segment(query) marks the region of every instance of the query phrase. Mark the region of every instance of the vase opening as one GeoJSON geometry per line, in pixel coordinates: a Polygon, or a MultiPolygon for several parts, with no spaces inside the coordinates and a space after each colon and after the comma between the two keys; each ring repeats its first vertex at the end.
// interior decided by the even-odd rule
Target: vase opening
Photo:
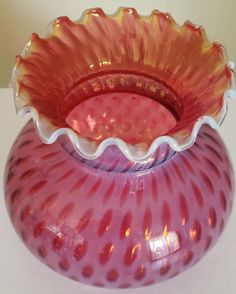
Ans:
{"type": "Polygon", "coordinates": [[[65,100],[74,101],[73,97],[80,97],[80,101],[68,114],[65,119],[67,125],[77,133],[85,138],[99,142],[112,137],[119,138],[130,144],[138,144],[149,145],[155,138],[166,134],[176,126],[182,111],[181,106],[176,94],[171,89],[160,82],[149,77],[132,73],[111,73],[96,76],[79,83],[67,94],[65,100]]]}
{"type": "Polygon", "coordinates": [[[12,81],[16,97],[15,102],[18,113],[22,114],[31,111],[39,134],[44,142],[53,143],[60,136],[64,134],[68,135],[78,153],[88,159],[94,159],[100,156],[108,146],[115,145],[130,159],[140,161],[148,158],[161,144],[166,143],[176,151],[182,151],[192,146],[202,125],[207,123],[216,129],[223,121],[227,108],[224,95],[232,86],[232,73],[227,61],[224,48],[220,44],[209,42],[203,29],[187,21],[180,27],[170,15],[154,10],[149,17],[140,17],[134,9],[121,8],[116,14],[108,16],[100,9],[89,9],[79,21],[72,21],[67,17],[58,17],[51,25],[51,30],[47,38],[40,38],[37,34],[33,34],[22,53],[17,59],[12,81]]]}

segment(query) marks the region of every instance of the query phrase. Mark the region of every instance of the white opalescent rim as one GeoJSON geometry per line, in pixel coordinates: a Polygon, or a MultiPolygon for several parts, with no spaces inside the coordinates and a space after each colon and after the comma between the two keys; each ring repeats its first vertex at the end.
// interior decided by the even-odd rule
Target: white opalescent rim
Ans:
{"type": "MultiPolygon", "coordinates": [[[[203,116],[199,117],[194,125],[191,135],[183,142],[179,143],[178,140],[170,136],[163,135],[155,139],[147,150],[143,151],[139,147],[127,143],[123,140],[118,138],[108,138],[102,141],[98,146],[93,142],[84,138],[71,129],[69,128],[50,129],[42,122],[40,120],[38,112],[35,108],[30,106],[22,107],[19,102],[19,97],[15,96],[15,103],[18,116],[23,116],[28,113],[30,113],[33,119],[37,132],[44,143],[51,144],[57,140],[59,136],[64,135],[68,136],[76,151],[83,157],[90,160],[94,160],[100,156],[108,146],[116,145],[129,160],[136,161],[142,161],[146,159],[155,152],[158,147],[163,143],[167,143],[172,149],[178,152],[186,150],[193,145],[197,137],[197,135],[202,125],[209,125],[214,129],[219,128],[225,117],[228,105],[227,98],[236,99],[236,90],[234,78],[232,74],[232,87],[224,93],[224,100],[220,116],[218,121],[214,118],[210,116],[203,116]]],[[[235,64],[231,63],[231,67],[235,64]]]]}
{"type": "MultiPolygon", "coordinates": [[[[46,144],[53,144],[60,136],[65,135],[69,138],[77,153],[84,158],[89,160],[93,160],[99,157],[108,146],[116,145],[129,160],[139,162],[145,160],[153,154],[161,144],[166,143],[174,150],[178,152],[183,151],[191,147],[196,140],[200,128],[204,125],[208,125],[217,130],[222,123],[226,115],[228,106],[228,98],[232,99],[236,99],[236,86],[233,71],[236,65],[232,62],[229,62],[228,65],[231,71],[231,88],[225,91],[221,111],[217,119],[210,116],[202,116],[197,119],[192,130],[191,135],[183,139],[179,139],[173,136],[163,135],[156,138],[151,144],[148,149],[144,150],[137,145],[132,145],[127,143],[121,139],[112,137],[105,139],[98,145],[94,142],[85,138],[69,128],[56,128],[49,123],[45,124],[45,119],[41,120],[37,109],[31,106],[26,106],[22,105],[21,99],[16,88],[17,72],[16,66],[13,70],[12,80],[11,85],[14,91],[14,99],[17,113],[19,116],[23,116],[28,113],[30,113],[33,119],[36,130],[42,141],[46,144]]],[[[23,56],[27,55],[27,52],[30,45],[29,41],[25,46],[21,55],[23,56]]]]}

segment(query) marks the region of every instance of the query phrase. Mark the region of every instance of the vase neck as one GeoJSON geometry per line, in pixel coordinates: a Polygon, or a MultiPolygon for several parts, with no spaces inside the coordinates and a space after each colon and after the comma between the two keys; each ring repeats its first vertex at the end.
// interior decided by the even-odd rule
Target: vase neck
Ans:
{"type": "Polygon", "coordinates": [[[154,153],[146,159],[142,161],[132,161],[127,158],[120,150],[117,146],[111,146],[107,147],[100,157],[96,158],[98,159],[90,160],[86,159],[79,155],[66,136],[61,136],[58,141],[66,152],[76,160],[93,168],[99,169],[104,171],[115,172],[121,172],[119,173],[128,172],[132,172],[144,170],[149,169],[162,164],[171,158],[176,153],[168,144],[164,143],[159,146],[155,153],[154,153]]]}

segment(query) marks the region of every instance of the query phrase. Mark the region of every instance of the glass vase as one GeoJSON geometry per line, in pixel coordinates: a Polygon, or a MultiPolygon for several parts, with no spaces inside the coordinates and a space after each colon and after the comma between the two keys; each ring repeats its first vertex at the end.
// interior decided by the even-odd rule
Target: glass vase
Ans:
{"type": "Polygon", "coordinates": [[[119,288],[140,287],[169,279],[192,266],[201,259],[217,241],[229,218],[233,202],[234,190],[234,177],[231,162],[225,146],[216,130],[226,116],[228,98],[236,97],[233,75],[233,63],[228,63],[222,45],[208,41],[203,29],[187,21],[183,26],[177,25],[170,15],[155,11],[148,17],[139,16],[133,8],[121,8],[116,14],[108,16],[100,9],[91,9],[85,12],[82,18],[75,22],[66,17],[61,17],[52,22],[48,36],[42,39],[34,33],[16,61],[12,79],[17,112],[21,115],[30,112],[33,116],[19,134],[10,151],[5,171],[5,193],[7,208],[14,228],[29,250],[50,268],[76,281],[102,287],[119,288]]]}

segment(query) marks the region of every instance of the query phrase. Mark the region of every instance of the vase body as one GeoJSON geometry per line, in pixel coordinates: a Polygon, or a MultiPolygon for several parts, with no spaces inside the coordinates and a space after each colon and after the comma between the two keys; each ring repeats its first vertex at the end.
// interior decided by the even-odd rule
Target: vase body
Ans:
{"type": "Polygon", "coordinates": [[[86,283],[98,286],[121,288],[138,287],[165,280],[174,276],[195,264],[215,244],[227,221],[232,207],[234,190],[233,172],[227,151],[217,132],[206,126],[202,127],[194,145],[185,151],[175,152],[165,145],[160,145],[155,154],[144,163],[130,162],[117,147],[108,147],[97,160],[87,160],[80,158],[71,146],[68,138],[64,137],[52,144],[42,144],[31,121],[22,130],[11,149],[5,171],[5,194],[8,211],[15,230],[31,252],[52,269],[70,278],[86,283]]]}

